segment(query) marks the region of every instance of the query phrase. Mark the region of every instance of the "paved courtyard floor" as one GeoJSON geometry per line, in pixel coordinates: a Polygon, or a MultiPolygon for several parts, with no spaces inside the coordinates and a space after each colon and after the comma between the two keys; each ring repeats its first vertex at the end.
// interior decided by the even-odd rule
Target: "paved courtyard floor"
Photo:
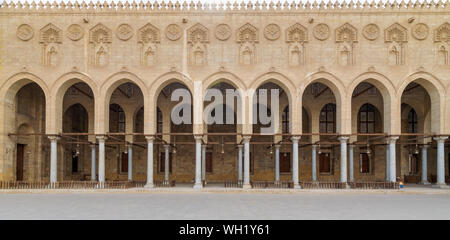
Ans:
{"type": "Polygon", "coordinates": [[[0,219],[450,219],[450,191],[428,192],[400,191],[393,190],[389,191],[311,191],[289,192],[191,192],[187,191],[171,192],[143,192],[135,191],[113,192],[32,192],[28,193],[20,192],[0,193],[0,219]]]}

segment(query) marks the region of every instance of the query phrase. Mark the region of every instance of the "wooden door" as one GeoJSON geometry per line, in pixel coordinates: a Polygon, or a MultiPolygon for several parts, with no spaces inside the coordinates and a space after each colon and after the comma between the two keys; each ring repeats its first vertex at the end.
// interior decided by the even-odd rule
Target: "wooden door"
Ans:
{"type": "Polygon", "coordinates": [[[206,170],[207,173],[212,173],[213,171],[213,161],[212,163],[213,157],[212,152],[206,152],[205,160],[206,170]]]}
{"type": "Polygon", "coordinates": [[[331,172],[330,159],[330,153],[320,153],[319,156],[319,172],[325,173],[329,173],[331,172]]]}
{"type": "Polygon", "coordinates": [[[123,152],[122,154],[121,165],[121,171],[124,172],[128,172],[128,153],[123,152]]]}
{"type": "Polygon", "coordinates": [[[17,154],[16,159],[17,163],[16,168],[16,180],[19,181],[23,181],[24,163],[24,144],[17,144],[17,154]]]}
{"type": "Polygon", "coordinates": [[[287,173],[291,172],[291,158],[290,153],[284,152],[286,153],[280,153],[280,173],[287,173]]]}
{"type": "Polygon", "coordinates": [[[361,168],[360,166],[361,171],[359,172],[364,173],[369,173],[370,171],[370,164],[369,155],[366,153],[360,153],[360,158],[361,168]]]}

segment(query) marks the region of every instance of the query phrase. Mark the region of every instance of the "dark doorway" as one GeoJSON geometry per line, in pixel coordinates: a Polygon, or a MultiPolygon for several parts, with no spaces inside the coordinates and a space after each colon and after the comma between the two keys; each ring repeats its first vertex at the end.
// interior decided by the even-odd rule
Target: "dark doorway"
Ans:
{"type": "Polygon", "coordinates": [[[122,152],[121,167],[121,172],[128,172],[128,153],[122,152]]]}
{"type": "Polygon", "coordinates": [[[25,145],[23,144],[17,144],[17,154],[16,158],[17,162],[16,171],[16,180],[19,181],[23,181],[24,163],[24,149],[25,145]]]}
{"type": "Polygon", "coordinates": [[[319,156],[319,172],[322,173],[329,173],[331,172],[330,159],[330,153],[320,153],[319,156]]]}

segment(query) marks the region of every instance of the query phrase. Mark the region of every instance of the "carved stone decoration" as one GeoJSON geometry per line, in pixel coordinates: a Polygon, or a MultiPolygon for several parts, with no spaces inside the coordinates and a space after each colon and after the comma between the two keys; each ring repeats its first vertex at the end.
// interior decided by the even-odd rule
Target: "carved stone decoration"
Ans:
{"type": "Polygon", "coordinates": [[[125,41],[130,39],[133,35],[133,30],[131,26],[127,24],[122,24],[120,25],[119,25],[116,31],[116,36],[121,40],[125,41]]]}
{"type": "Polygon", "coordinates": [[[434,40],[436,44],[436,61],[438,65],[449,65],[450,63],[449,49],[450,47],[450,24],[448,23],[444,23],[434,30],[434,40]]]}
{"type": "Polygon", "coordinates": [[[76,41],[80,40],[84,35],[84,31],[82,27],[80,25],[76,24],[71,24],[67,29],[67,34],[66,32],[67,37],[71,40],[76,41]]]}
{"type": "Polygon", "coordinates": [[[427,25],[423,23],[418,23],[412,28],[411,33],[412,31],[412,36],[418,40],[425,40],[428,35],[429,29],[427,25]]]}
{"type": "Polygon", "coordinates": [[[259,36],[258,29],[252,25],[248,23],[246,23],[246,24],[240,27],[237,31],[237,42],[240,44],[239,49],[239,60],[240,64],[245,65],[251,65],[256,63],[256,48],[255,44],[258,43],[259,36]]]}
{"type": "Polygon", "coordinates": [[[109,65],[110,51],[110,45],[112,41],[112,31],[101,23],[98,24],[89,30],[89,41],[91,46],[90,51],[90,59],[93,66],[99,67],[103,67],[109,65]]]}
{"type": "Polygon", "coordinates": [[[206,61],[207,57],[207,43],[209,43],[209,31],[206,27],[199,23],[198,23],[193,26],[187,30],[187,39],[189,50],[189,62],[191,65],[200,66],[204,65],[208,62],[206,61]]]}
{"type": "Polygon", "coordinates": [[[368,40],[372,41],[377,39],[379,35],[379,31],[380,33],[379,27],[375,24],[371,24],[373,23],[369,24],[368,24],[363,28],[362,33],[364,37],[368,40]]]}
{"type": "Polygon", "coordinates": [[[353,65],[355,61],[355,56],[354,51],[355,45],[357,42],[357,29],[353,26],[347,23],[346,23],[336,29],[335,34],[336,43],[338,44],[337,49],[338,63],[343,66],[353,65]]]}
{"type": "Polygon", "coordinates": [[[154,66],[157,61],[157,46],[160,42],[160,30],[151,24],[149,23],[139,29],[137,34],[138,42],[141,46],[141,66],[154,66]]]}
{"type": "Polygon", "coordinates": [[[62,41],[62,30],[50,23],[49,23],[40,30],[39,35],[39,41],[42,47],[42,62],[44,66],[56,66],[58,62],[58,54],[59,50],[58,46],[62,41]]]}
{"type": "Polygon", "coordinates": [[[169,40],[174,41],[178,40],[181,37],[182,33],[182,29],[176,24],[171,24],[166,27],[166,36],[169,40]]]}
{"type": "Polygon", "coordinates": [[[21,24],[17,29],[17,30],[16,34],[18,38],[24,41],[28,41],[29,40],[33,37],[34,33],[34,31],[32,27],[30,25],[26,24],[21,24]]]}
{"type": "Polygon", "coordinates": [[[305,64],[306,59],[305,44],[308,40],[308,33],[306,28],[300,24],[298,22],[286,29],[286,42],[289,43],[288,55],[289,65],[292,66],[297,66],[305,64]]]}
{"type": "Polygon", "coordinates": [[[448,22],[441,25],[436,29],[434,31],[434,41],[437,42],[445,42],[450,43],[450,25],[448,22]]]}
{"type": "Polygon", "coordinates": [[[216,26],[215,33],[215,37],[219,40],[223,41],[228,40],[231,36],[231,28],[226,24],[220,24],[216,26]]]}
{"type": "Polygon", "coordinates": [[[313,30],[313,34],[315,38],[322,41],[328,39],[330,34],[329,28],[328,25],[324,24],[325,23],[321,23],[317,25],[316,25],[313,30]]]}
{"type": "Polygon", "coordinates": [[[385,29],[385,41],[388,45],[388,63],[391,65],[400,65],[404,64],[405,60],[405,53],[404,55],[405,50],[404,50],[407,40],[407,29],[399,24],[395,23],[389,27],[385,29]]]}
{"type": "Polygon", "coordinates": [[[277,40],[280,36],[281,35],[281,31],[280,27],[276,24],[270,24],[266,26],[264,30],[264,36],[269,40],[277,40]]]}

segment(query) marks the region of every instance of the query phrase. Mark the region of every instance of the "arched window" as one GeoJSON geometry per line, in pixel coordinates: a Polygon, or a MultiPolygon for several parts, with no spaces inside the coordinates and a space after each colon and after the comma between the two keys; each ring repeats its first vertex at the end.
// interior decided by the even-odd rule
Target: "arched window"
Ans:
{"type": "Polygon", "coordinates": [[[408,115],[408,133],[417,133],[418,128],[417,130],[418,124],[417,115],[414,109],[411,109],[408,115]]]}
{"type": "Polygon", "coordinates": [[[125,114],[122,108],[117,104],[111,104],[110,107],[110,131],[113,132],[125,132],[125,114]]]}
{"type": "Polygon", "coordinates": [[[365,103],[360,109],[358,114],[359,122],[359,132],[362,133],[374,133],[375,131],[375,108],[373,105],[365,103]]]}
{"type": "Polygon", "coordinates": [[[336,128],[336,105],[334,104],[329,103],[324,106],[321,111],[319,120],[320,122],[320,132],[325,133],[334,133],[336,128]]]}
{"type": "Polygon", "coordinates": [[[289,106],[285,107],[282,113],[282,133],[289,133],[289,106]]]}

